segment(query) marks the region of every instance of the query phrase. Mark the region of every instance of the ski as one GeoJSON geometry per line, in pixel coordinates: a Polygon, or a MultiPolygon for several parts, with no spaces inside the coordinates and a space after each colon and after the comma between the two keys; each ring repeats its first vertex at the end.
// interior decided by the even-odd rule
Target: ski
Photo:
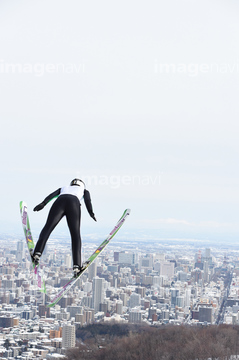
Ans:
{"type": "Polygon", "coordinates": [[[72,276],[68,283],[65,284],[60,291],[51,301],[47,306],[49,307],[53,307],[69,290],[75,283],[79,278],[87,269],[92,263],[96,258],[103,250],[106,246],[119,230],[124,223],[127,217],[130,213],[130,209],[126,209],[121,217],[113,229],[106,238],[95,251],[88,259],[85,264],[87,264],[77,276],[77,277],[72,276]]]}
{"type": "Polygon", "coordinates": [[[32,260],[31,255],[34,249],[34,245],[33,238],[31,232],[28,214],[27,211],[27,205],[24,201],[20,201],[20,211],[22,223],[23,228],[26,241],[30,256],[35,276],[36,276],[37,282],[38,287],[40,288],[42,292],[46,293],[46,289],[45,284],[39,265],[37,267],[32,260]]]}

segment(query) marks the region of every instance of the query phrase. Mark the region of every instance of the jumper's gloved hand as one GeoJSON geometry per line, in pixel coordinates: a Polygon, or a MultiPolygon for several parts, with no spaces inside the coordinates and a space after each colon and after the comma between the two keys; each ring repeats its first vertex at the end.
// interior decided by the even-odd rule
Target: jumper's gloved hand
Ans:
{"type": "Polygon", "coordinates": [[[41,203],[34,208],[33,211],[39,211],[43,209],[45,205],[43,201],[42,203],[41,203]]]}
{"type": "Polygon", "coordinates": [[[94,213],[91,213],[90,216],[96,221],[97,221],[94,213]]]}

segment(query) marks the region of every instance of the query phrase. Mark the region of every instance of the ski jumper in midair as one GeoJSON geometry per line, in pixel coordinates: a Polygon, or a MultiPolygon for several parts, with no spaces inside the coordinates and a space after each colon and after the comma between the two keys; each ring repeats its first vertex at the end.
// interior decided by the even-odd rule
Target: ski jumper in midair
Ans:
{"type": "Polygon", "coordinates": [[[67,224],[70,230],[72,246],[73,268],[74,273],[76,274],[82,269],[81,252],[81,237],[80,232],[81,210],[81,206],[80,202],[83,198],[90,216],[96,221],[92,206],[91,199],[89,191],[85,189],[85,185],[83,181],[78,179],[71,180],[70,186],[65,186],[56,190],[45,198],[44,201],[35,207],[33,211],[38,211],[44,208],[47,203],[54,198],[57,197],[50,210],[46,223],[41,232],[32,257],[35,264],[39,264],[39,259],[43,252],[47,241],[51,233],[62,218],[62,217],[66,216],[67,224]]]}

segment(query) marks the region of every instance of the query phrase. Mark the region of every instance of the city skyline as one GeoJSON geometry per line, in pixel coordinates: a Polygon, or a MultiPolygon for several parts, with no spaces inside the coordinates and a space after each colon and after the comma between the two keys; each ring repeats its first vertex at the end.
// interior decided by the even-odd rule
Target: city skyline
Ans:
{"type": "MultiPolygon", "coordinates": [[[[219,244],[209,247],[203,243],[180,243],[172,245],[169,241],[155,246],[153,242],[139,241],[138,246],[133,242],[122,242],[118,239],[115,244],[110,243],[70,290],[53,308],[46,307],[52,297],[68,282],[72,272],[71,250],[63,238],[58,241],[48,243],[48,249],[43,255],[41,265],[46,285],[46,294],[39,291],[36,279],[32,270],[29,254],[24,241],[15,236],[12,240],[13,247],[9,249],[9,239],[1,238],[0,261],[0,316],[1,338],[0,355],[22,359],[26,356],[33,358],[65,357],[69,348],[79,352],[83,343],[87,346],[87,339],[81,338],[93,323],[95,331],[98,324],[106,329],[111,324],[124,330],[124,325],[144,325],[144,329],[151,331],[150,327],[166,329],[168,325],[185,325],[193,329],[207,325],[230,325],[234,326],[239,324],[238,290],[239,246],[225,248],[219,244]]],[[[94,243],[84,244],[84,257],[88,258],[94,248],[94,243]]],[[[105,333],[97,338],[99,347],[105,344],[105,333]]]]}

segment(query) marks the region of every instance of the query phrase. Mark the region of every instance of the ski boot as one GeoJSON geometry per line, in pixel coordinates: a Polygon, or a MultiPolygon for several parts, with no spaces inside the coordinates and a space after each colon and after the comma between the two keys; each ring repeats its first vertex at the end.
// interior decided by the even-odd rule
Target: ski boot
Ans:
{"type": "Polygon", "coordinates": [[[77,277],[79,274],[81,272],[86,268],[89,263],[89,261],[84,261],[86,262],[83,262],[82,266],[76,265],[73,266],[73,269],[74,277],[77,277]]]}
{"type": "Polygon", "coordinates": [[[80,274],[83,269],[84,268],[78,265],[74,265],[73,268],[73,273],[75,278],[80,274]]]}
{"type": "Polygon", "coordinates": [[[39,261],[41,256],[41,253],[39,252],[34,253],[33,255],[31,255],[33,263],[34,261],[35,266],[38,266],[39,265],[39,261]]]}

